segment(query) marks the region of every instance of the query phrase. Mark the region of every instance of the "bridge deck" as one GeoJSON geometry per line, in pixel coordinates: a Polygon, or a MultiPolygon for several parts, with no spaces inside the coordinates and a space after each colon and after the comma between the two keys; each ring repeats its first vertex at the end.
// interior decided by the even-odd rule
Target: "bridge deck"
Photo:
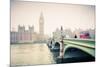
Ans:
{"type": "Polygon", "coordinates": [[[64,39],[64,43],[66,47],[67,44],[75,44],[86,47],[95,48],[95,41],[93,40],[85,40],[73,39],[64,39]]]}

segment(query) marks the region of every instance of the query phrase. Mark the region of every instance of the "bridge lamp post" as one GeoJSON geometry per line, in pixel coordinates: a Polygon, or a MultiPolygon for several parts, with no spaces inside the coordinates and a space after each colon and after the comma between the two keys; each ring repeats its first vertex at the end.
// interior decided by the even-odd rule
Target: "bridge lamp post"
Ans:
{"type": "Polygon", "coordinates": [[[60,43],[61,41],[60,50],[60,58],[63,59],[64,53],[63,55],[64,51],[64,41],[63,43],[64,36],[63,32],[64,33],[63,31],[63,27],[61,25],[61,39],[60,43]]]}

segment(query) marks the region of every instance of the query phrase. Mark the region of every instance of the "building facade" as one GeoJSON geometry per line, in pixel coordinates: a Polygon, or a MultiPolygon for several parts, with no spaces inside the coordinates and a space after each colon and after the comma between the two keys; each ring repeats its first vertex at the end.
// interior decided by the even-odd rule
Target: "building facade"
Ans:
{"type": "Polygon", "coordinates": [[[44,34],[44,18],[42,13],[41,11],[39,22],[39,33],[36,33],[34,30],[34,26],[29,26],[27,31],[25,28],[25,26],[22,26],[18,25],[18,31],[11,31],[10,36],[11,43],[24,43],[37,42],[45,41],[47,38],[44,34]]]}
{"type": "Polygon", "coordinates": [[[10,37],[10,42],[13,43],[17,43],[18,41],[18,33],[14,31],[9,34],[11,34],[10,37]]]}
{"type": "Polygon", "coordinates": [[[34,29],[33,26],[31,28],[30,25],[28,30],[25,30],[25,26],[20,26],[19,24],[18,29],[17,33],[16,31],[11,31],[11,34],[10,32],[11,35],[10,36],[11,40],[10,38],[12,44],[13,43],[19,43],[32,42],[35,40],[33,36],[34,35],[35,35],[34,29]]]}

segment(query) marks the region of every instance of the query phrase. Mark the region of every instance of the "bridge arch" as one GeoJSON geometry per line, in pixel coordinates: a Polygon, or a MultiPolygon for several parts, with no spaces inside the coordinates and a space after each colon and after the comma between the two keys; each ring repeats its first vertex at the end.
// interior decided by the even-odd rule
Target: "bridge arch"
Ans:
{"type": "MultiPolygon", "coordinates": [[[[81,54],[82,56],[83,52],[86,56],[86,54],[90,56],[91,56],[91,55],[80,49],[75,47],[70,47],[66,49],[64,54],[66,55],[68,53],[73,53],[71,54],[78,52],[78,54],[81,54]]],[[[73,56],[74,56],[74,55],[73,54],[73,56]]]]}
{"type": "Polygon", "coordinates": [[[94,57],[82,50],[78,48],[74,47],[68,47],[65,51],[63,62],[65,63],[68,62],[68,63],[73,62],[81,62],[90,61],[94,61],[95,59],[95,57],[94,57]]]}
{"type": "Polygon", "coordinates": [[[60,43],[59,42],[55,42],[54,47],[56,48],[60,48],[60,43]]]}
{"type": "Polygon", "coordinates": [[[84,47],[76,45],[71,44],[67,44],[64,49],[64,53],[63,54],[65,55],[67,50],[69,49],[73,49],[72,48],[77,50],[81,50],[80,51],[92,56],[93,58],[95,56],[95,52],[94,52],[93,48],[84,47]]]}

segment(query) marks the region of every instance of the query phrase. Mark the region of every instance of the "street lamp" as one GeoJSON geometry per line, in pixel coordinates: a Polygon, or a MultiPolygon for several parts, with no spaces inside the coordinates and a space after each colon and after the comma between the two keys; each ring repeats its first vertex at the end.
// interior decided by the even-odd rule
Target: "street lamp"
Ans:
{"type": "Polygon", "coordinates": [[[63,31],[63,27],[61,25],[61,39],[60,43],[61,41],[60,50],[60,56],[63,60],[63,56],[64,48],[64,41],[63,43],[64,36],[63,32],[64,33],[63,31]]]}

